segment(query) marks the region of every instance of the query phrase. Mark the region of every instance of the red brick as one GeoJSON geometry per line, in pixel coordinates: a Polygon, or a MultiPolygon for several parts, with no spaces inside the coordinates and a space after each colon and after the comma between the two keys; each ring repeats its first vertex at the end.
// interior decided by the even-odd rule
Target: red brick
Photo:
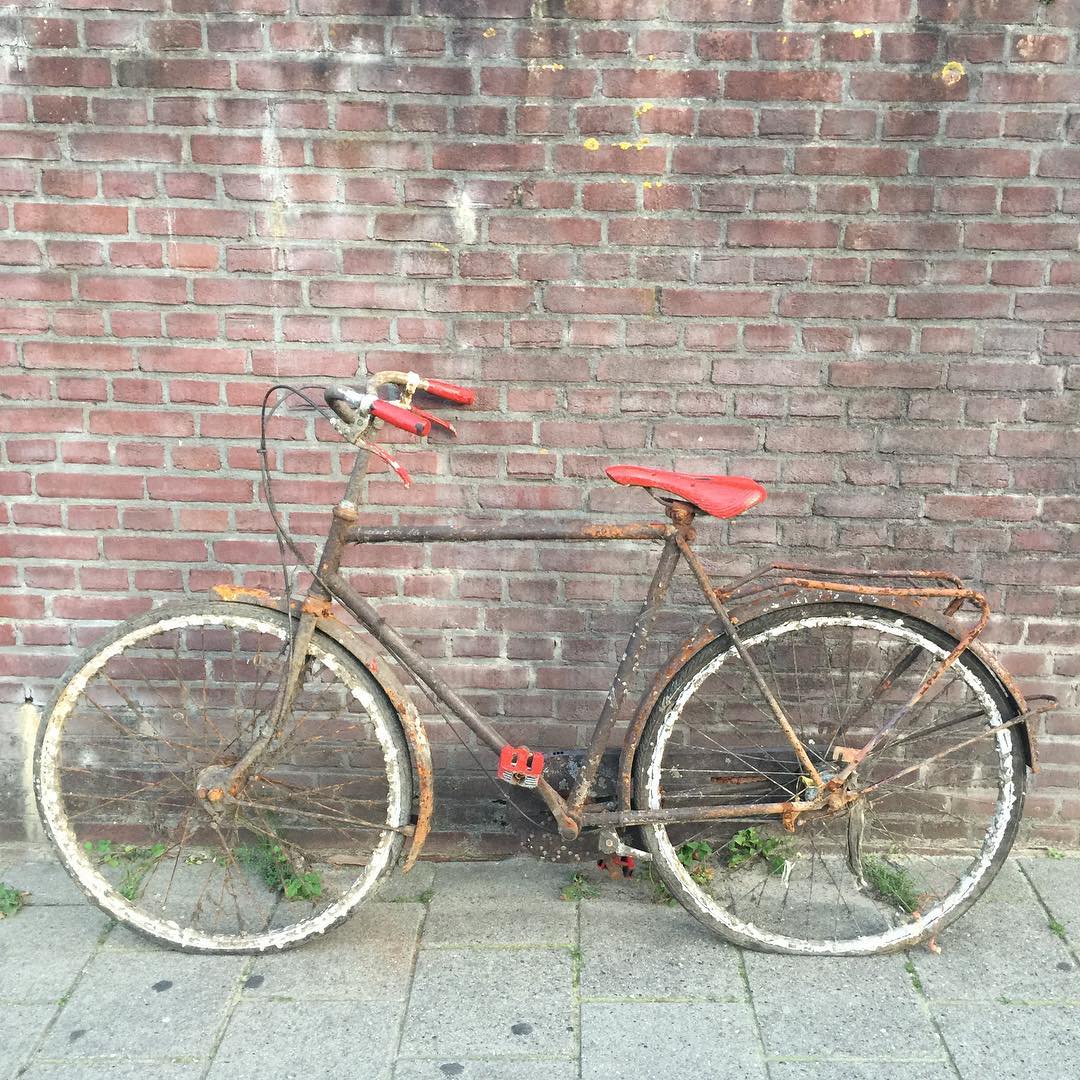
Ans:
{"type": "Polygon", "coordinates": [[[192,88],[215,90],[230,89],[230,64],[223,60],[185,59],[157,59],[147,58],[120,60],[117,65],[117,85],[124,87],[147,87],[177,89],[192,88]]]}
{"type": "Polygon", "coordinates": [[[953,293],[937,292],[933,293],[900,293],[896,299],[896,314],[898,318],[930,319],[955,318],[1004,318],[1008,312],[1008,295],[983,292],[953,293]]]}
{"type": "Polygon", "coordinates": [[[841,77],[840,73],[811,69],[787,71],[731,71],[726,74],[724,86],[724,95],[727,99],[763,101],[769,100],[840,101],[841,77]]]}
{"type": "Polygon", "coordinates": [[[15,228],[20,231],[109,234],[119,234],[128,232],[128,211],[126,207],[82,204],[74,214],[72,208],[58,203],[36,203],[20,202],[15,205],[15,228]]]}
{"type": "Polygon", "coordinates": [[[836,247],[839,241],[839,225],[834,222],[766,219],[732,221],[728,228],[728,245],[745,247],[826,248],[836,247]]]}
{"type": "Polygon", "coordinates": [[[164,134],[138,133],[78,133],[69,136],[73,159],[79,161],[111,161],[180,162],[181,140],[176,136],[164,134]]]}
{"type": "MultiPolygon", "coordinates": [[[[485,67],[480,73],[480,94],[485,97],[531,98],[587,98],[593,95],[597,82],[597,73],[585,68],[564,67],[560,70],[521,67],[503,68],[485,67]]],[[[462,93],[472,92],[463,88],[462,93]]]]}
{"type": "Polygon", "coordinates": [[[795,155],[795,172],[803,174],[867,176],[898,176],[907,172],[907,152],[899,149],[840,147],[798,149],[795,155]]]}
{"type": "Polygon", "coordinates": [[[855,223],[848,224],[845,230],[844,246],[856,250],[894,249],[899,250],[952,250],[960,246],[960,227],[954,224],[909,222],[899,223],[855,223]]]}

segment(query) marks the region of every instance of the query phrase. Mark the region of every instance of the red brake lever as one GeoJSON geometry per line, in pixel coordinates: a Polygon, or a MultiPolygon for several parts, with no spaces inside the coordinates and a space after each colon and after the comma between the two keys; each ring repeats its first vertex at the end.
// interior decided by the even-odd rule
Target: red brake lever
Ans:
{"type": "Polygon", "coordinates": [[[411,486],[411,477],[407,470],[396,461],[388,452],[378,445],[366,440],[360,440],[357,445],[367,449],[388,465],[398,476],[406,487],[411,486]]]}
{"type": "Polygon", "coordinates": [[[430,432],[431,421],[425,416],[401,407],[383,399],[376,399],[371,405],[369,410],[372,415],[402,430],[418,436],[425,436],[430,432]]]}
{"type": "Polygon", "coordinates": [[[460,404],[469,405],[473,404],[475,400],[475,391],[446,381],[435,379],[427,379],[420,383],[421,388],[434,395],[460,404]]]}
{"type": "Polygon", "coordinates": [[[456,436],[456,430],[451,423],[414,405],[410,405],[410,411],[415,415],[425,420],[430,424],[439,426],[445,429],[451,434],[456,436]]]}

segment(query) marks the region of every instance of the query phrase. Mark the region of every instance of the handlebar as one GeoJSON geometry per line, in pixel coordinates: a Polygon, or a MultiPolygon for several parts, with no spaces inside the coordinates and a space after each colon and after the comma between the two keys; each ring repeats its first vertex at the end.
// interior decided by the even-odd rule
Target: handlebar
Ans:
{"type": "Polygon", "coordinates": [[[411,394],[420,389],[443,399],[466,405],[475,402],[475,392],[470,389],[438,379],[425,379],[414,372],[382,371],[371,377],[366,395],[336,384],[324,389],[325,401],[339,418],[351,427],[367,416],[379,419],[411,434],[426,437],[434,423],[453,431],[453,426],[421,409],[411,407],[411,394]],[[378,396],[377,387],[388,384],[404,387],[405,406],[399,405],[378,396]]]}

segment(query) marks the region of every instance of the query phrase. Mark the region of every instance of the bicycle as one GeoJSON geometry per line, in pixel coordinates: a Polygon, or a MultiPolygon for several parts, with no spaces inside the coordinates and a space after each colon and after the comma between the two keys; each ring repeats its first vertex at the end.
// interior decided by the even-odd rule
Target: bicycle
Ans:
{"type": "MultiPolygon", "coordinates": [[[[616,869],[646,858],[670,894],[713,931],[740,945],[792,954],[859,955],[909,948],[953,922],[983,893],[1009,851],[1020,823],[1027,767],[1035,767],[1032,718],[1053,705],[1028,703],[1010,676],[976,640],[990,616],[986,599],[954,577],[934,571],[828,570],[778,563],[718,589],[693,547],[695,516],[735,517],[766,497],[754,480],[618,466],[606,470],[616,483],[644,487],[664,505],[666,521],[629,524],[530,521],[390,527],[359,526],[359,498],[371,453],[409,482],[405,470],[368,436],[384,421],[420,437],[442,422],[414,402],[418,392],[467,406],[474,393],[439,380],[393,371],[372,376],[364,393],[334,385],[324,391],[334,431],[360,449],[306,592],[301,598],[218,585],[211,599],[173,603],[127,621],[75,663],[41,721],[34,783],[43,820],[65,866],[90,898],[114,918],[174,948],[210,952],[255,952],[294,945],[344,920],[397,862],[408,840],[404,871],[415,865],[431,826],[434,798],[432,758],[423,723],[384,656],[390,655],[446,714],[465,724],[496,757],[499,781],[536,792],[565,839],[595,830],[601,852],[616,869]],[[660,544],[655,570],[575,781],[562,792],[549,783],[542,752],[508,742],[343,578],[339,567],[347,543],[535,541],[660,544]],[[630,718],[612,796],[592,798],[603,757],[677,566],[687,565],[707,605],[708,617],[653,676],[630,718]],[[334,616],[335,600],[351,613],[384,654],[334,616]],[[975,612],[973,624],[955,623],[962,609],[975,612]]],[[[281,529],[264,466],[268,508],[281,529]]]]}

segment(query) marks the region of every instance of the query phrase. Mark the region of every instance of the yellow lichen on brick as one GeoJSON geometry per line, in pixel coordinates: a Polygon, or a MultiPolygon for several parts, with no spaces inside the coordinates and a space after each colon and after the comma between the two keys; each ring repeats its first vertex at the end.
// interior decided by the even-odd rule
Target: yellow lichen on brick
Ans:
{"type": "Polygon", "coordinates": [[[635,107],[634,112],[634,117],[637,118],[653,110],[655,106],[650,102],[644,102],[635,107]]]}
{"type": "Polygon", "coordinates": [[[858,39],[865,37],[871,37],[875,34],[873,28],[864,27],[852,31],[852,36],[858,39]]]}
{"type": "Polygon", "coordinates": [[[952,86],[958,83],[966,74],[964,66],[959,61],[949,61],[943,67],[940,73],[940,77],[946,86],[952,86]]]}
{"type": "Polygon", "coordinates": [[[594,137],[589,137],[583,143],[583,148],[589,151],[598,151],[600,147],[600,141],[594,137]]]}
{"type": "Polygon", "coordinates": [[[487,27],[483,32],[483,37],[489,39],[495,37],[497,32],[494,27],[487,27]]]}

